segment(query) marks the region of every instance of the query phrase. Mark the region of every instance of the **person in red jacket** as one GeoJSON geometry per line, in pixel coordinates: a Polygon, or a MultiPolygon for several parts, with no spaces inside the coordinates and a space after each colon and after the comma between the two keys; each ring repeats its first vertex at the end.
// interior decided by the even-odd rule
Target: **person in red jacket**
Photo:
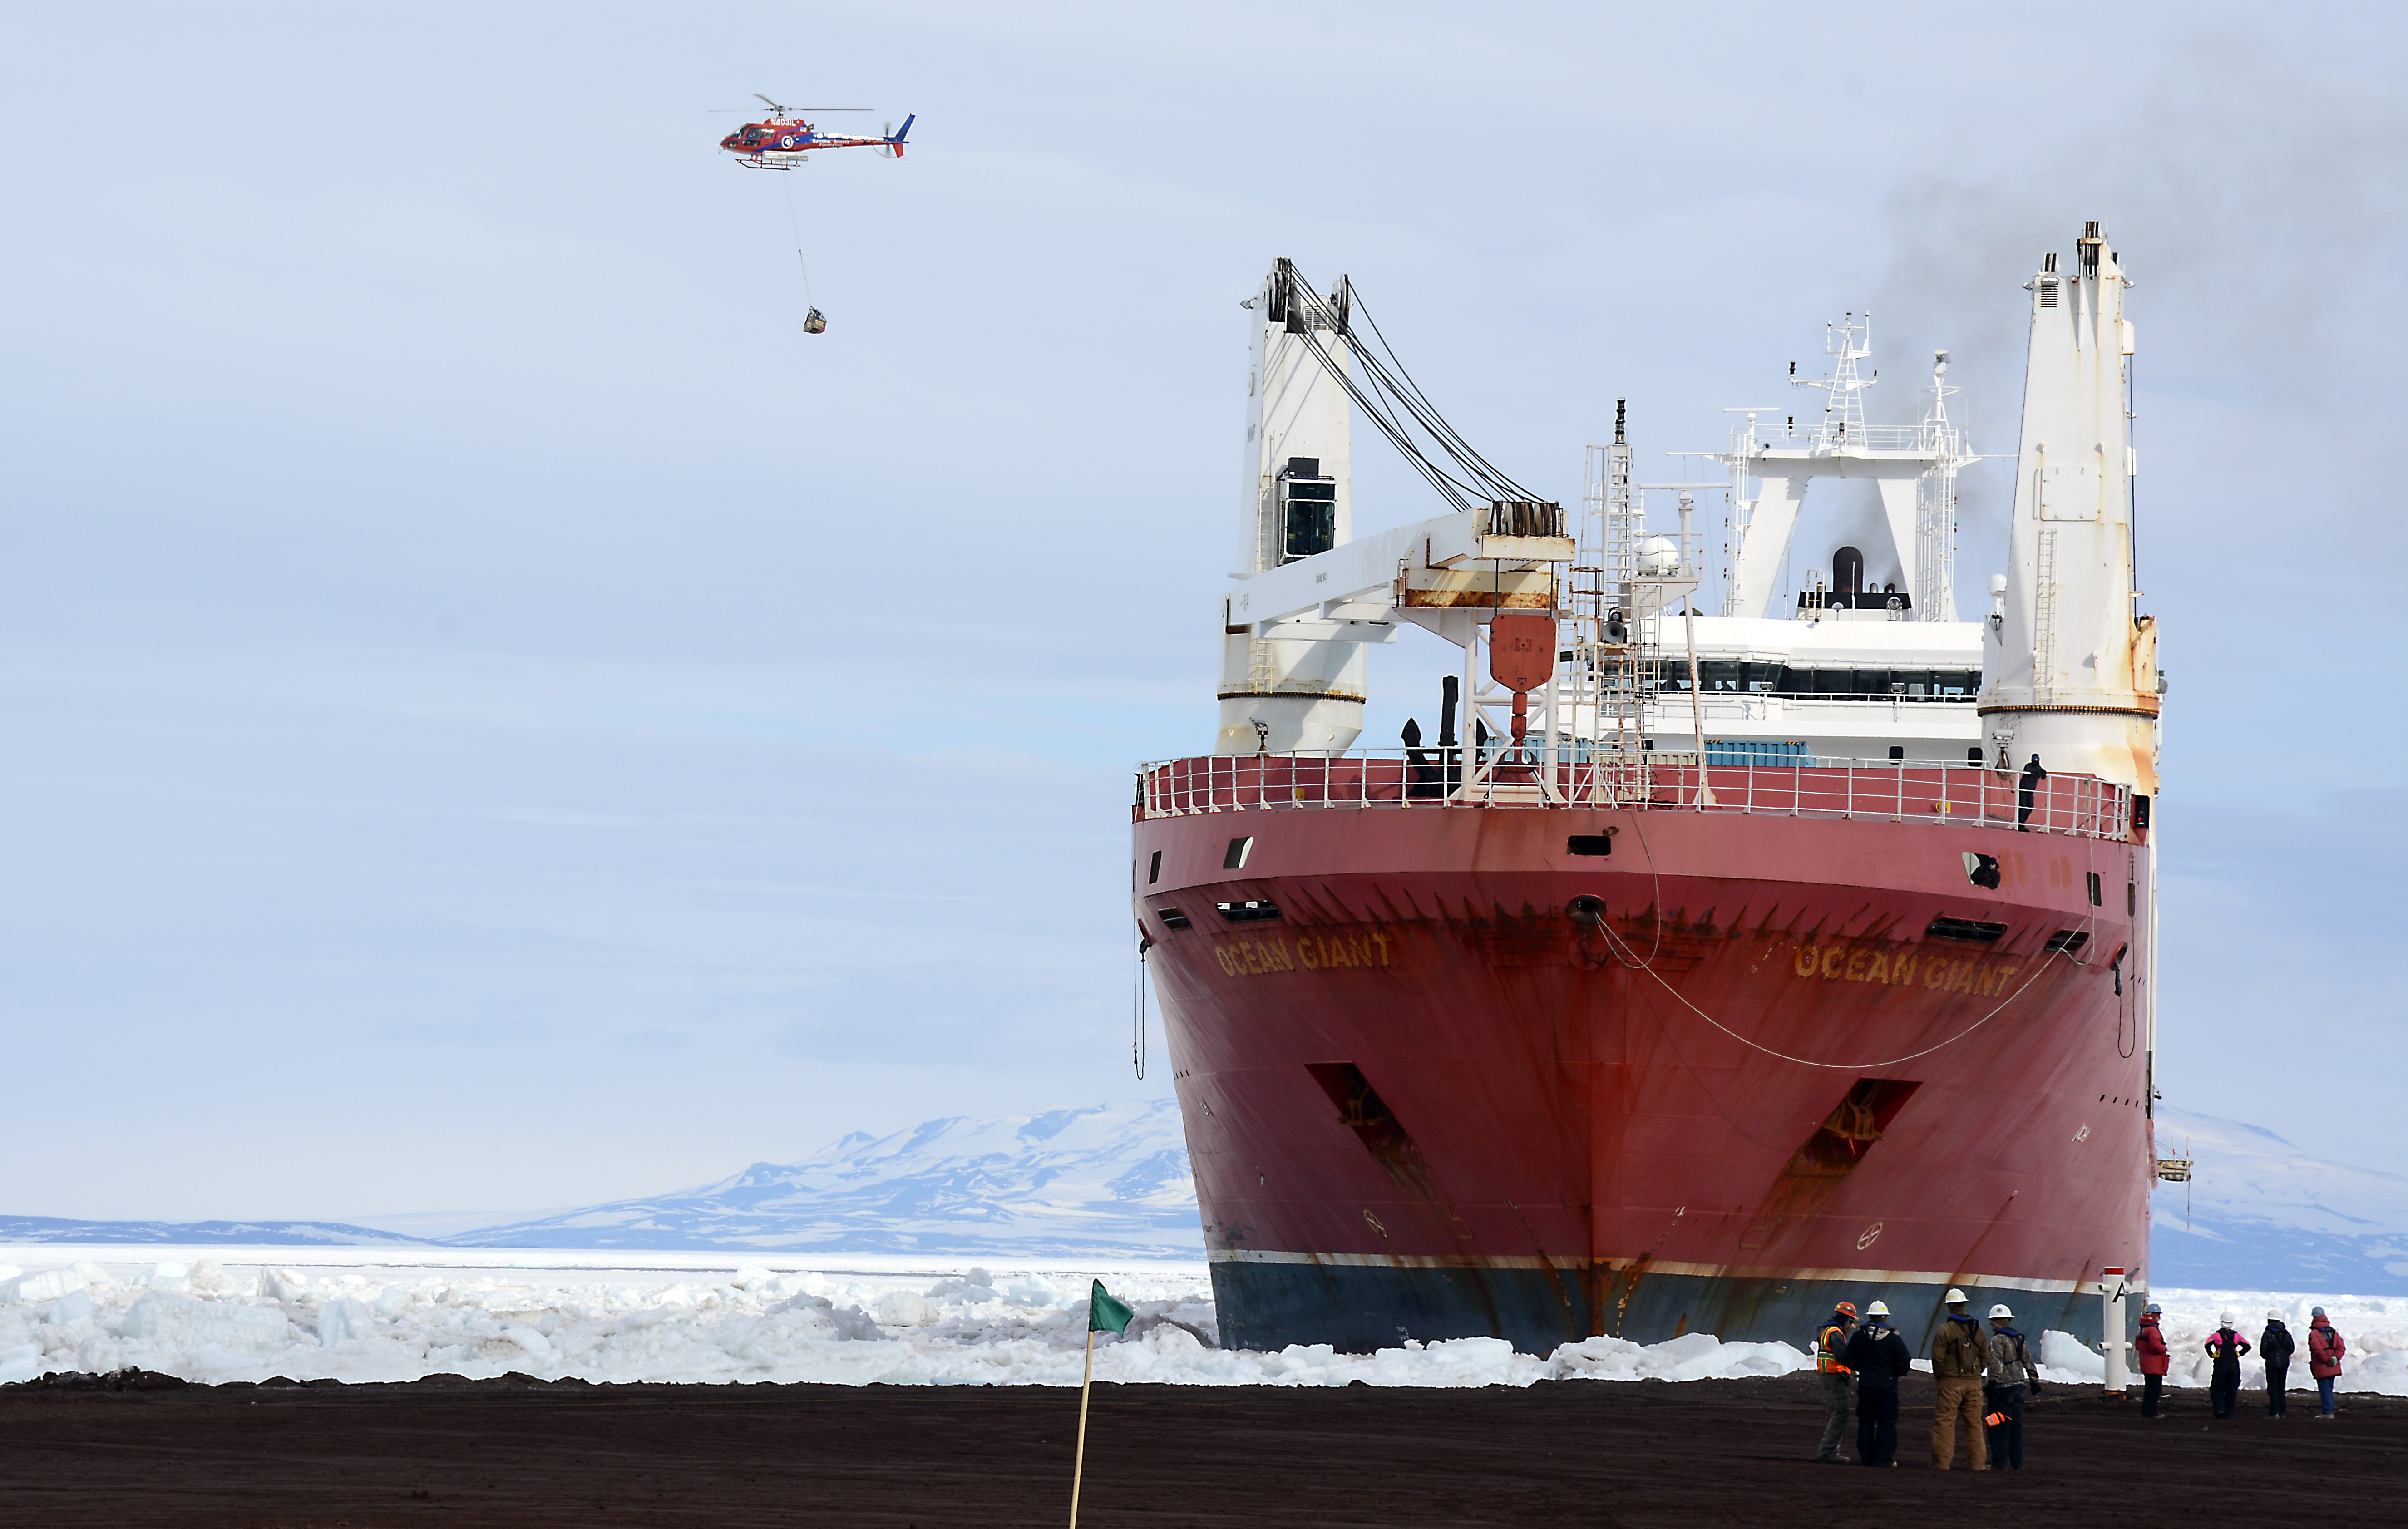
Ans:
{"type": "Polygon", "coordinates": [[[2143,1380],[2141,1416],[2154,1420],[2159,1416],[2158,1408],[2165,1377],[2170,1367],[2170,1350],[2161,1330],[2162,1306],[2154,1302],[2148,1304],[2140,1321],[2140,1328],[2133,1344],[2143,1380]]]}
{"type": "Polygon", "coordinates": [[[2335,1413],[2334,1384],[2342,1370],[2342,1361],[2346,1352],[2345,1343],[2339,1333],[2333,1329],[2322,1306],[2313,1308],[2309,1346],[2311,1372],[2318,1387],[2321,1409],[2319,1420],[2329,1420],[2335,1413]]]}

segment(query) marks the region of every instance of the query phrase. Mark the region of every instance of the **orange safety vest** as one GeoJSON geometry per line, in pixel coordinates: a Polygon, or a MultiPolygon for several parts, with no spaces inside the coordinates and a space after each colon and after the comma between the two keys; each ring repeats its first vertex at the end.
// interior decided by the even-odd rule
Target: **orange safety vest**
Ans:
{"type": "Polygon", "coordinates": [[[1817,1339],[1817,1370],[1821,1373],[1850,1374],[1850,1369],[1840,1362],[1839,1351],[1844,1341],[1844,1330],[1838,1322],[1828,1322],[1819,1330],[1817,1339]]]}

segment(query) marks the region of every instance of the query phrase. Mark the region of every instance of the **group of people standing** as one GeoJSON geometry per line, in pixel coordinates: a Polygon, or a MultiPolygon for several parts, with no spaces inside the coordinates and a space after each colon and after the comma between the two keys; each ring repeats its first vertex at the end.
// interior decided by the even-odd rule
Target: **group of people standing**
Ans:
{"type": "MultiPolygon", "coordinates": [[[[1965,1293],[1950,1288],[1943,1298],[1948,1314],[1930,1341],[1928,1356],[1938,1391],[1931,1434],[1931,1464],[1936,1470],[1952,1468],[1959,1422],[1966,1428],[1968,1463],[1972,1470],[2024,1468],[2023,1413],[2027,1396],[2041,1393],[2042,1380],[2024,1336],[2013,1327],[2014,1312],[2003,1303],[1989,1308],[1987,1331],[1971,1312],[1965,1293]]],[[[1816,1461],[1840,1464],[1854,1386],[1858,1464],[1870,1466],[1896,1466],[1899,1379],[1912,1371],[1914,1356],[1889,1319],[1886,1304],[1875,1299],[1859,1317],[1854,1303],[1841,1301],[1816,1335],[1816,1364],[1828,1416],[1816,1461]]],[[[2211,1398],[2215,1419],[2234,1416],[2243,1356],[2253,1351],[2229,1311],[2205,1346],[2212,1362],[2211,1398]]],[[[2150,1302],[2133,1345],[2143,1381],[2141,1416],[2156,1420],[2172,1354],[2161,1331],[2162,1308],[2150,1302]]],[[[2347,1346],[2318,1306],[2308,1336],[2309,1366],[2321,1398],[2320,1419],[2335,1415],[2334,1387],[2347,1346]]],[[[2298,1345],[2278,1313],[2271,1311],[2255,1350],[2265,1366],[2269,1416],[2284,1418],[2287,1370],[2298,1345]]]]}
{"type": "MultiPolygon", "coordinates": [[[[2252,1344],[2238,1332],[2235,1313],[2225,1311],[2219,1326],[2204,1344],[2212,1364],[2210,1392],[2214,1418],[2231,1419],[2236,1412],[2243,1358],[2252,1351],[2252,1344]]],[[[2336,1408],[2334,1393],[2347,1344],[2331,1324],[2324,1307],[2314,1307],[2308,1339],[2310,1372],[2319,1393],[2318,1421],[2333,1418],[2336,1408]]],[[[2286,1417],[2287,1370],[2299,1346],[2278,1311],[2270,1310],[2256,1350],[2265,1372],[2268,1417],[2278,1420],[2286,1417]]],[[[2162,1307],[2153,1302],[2146,1307],[2133,1345],[2143,1378],[2142,1417],[2157,1419],[2163,1380],[2171,1363],[2171,1351],[2160,1328],[2162,1307]]]]}
{"type": "MultiPolygon", "coordinates": [[[[1931,1435],[1932,1465],[1942,1470],[1953,1465],[1958,1422],[1965,1424],[1969,1465],[1973,1470],[2024,1468],[2022,1417],[2027,1394],[2039,1394],[2042,1384],[2024,1336],[2013,1327],[2014,1312],[2004,1303],[1990,1307],[1987,1330],[1971,1314],[1966,1294],[1953,1288],[1944,1296],[1949,1315],[1932,1340],[1929,1356],[1939,1389],[1931,1435]]],[[[1912,1371],[1914,1356],[1897,1329],[1889,1325],[1886,1303],[1877,1300],[1867,1305],[1860,1323],[1854,1303],[1841,1302],[1816,1336],[1817,1365],[1827,1408],[1827,1422],[1817,1461],[1841,1464],[1839,1447],[1846,1428],[1851,1380],[1856,1388],[1858,1464],[1871,1466],[1896,1466],[1899,1379],[1912,1371]]]]}

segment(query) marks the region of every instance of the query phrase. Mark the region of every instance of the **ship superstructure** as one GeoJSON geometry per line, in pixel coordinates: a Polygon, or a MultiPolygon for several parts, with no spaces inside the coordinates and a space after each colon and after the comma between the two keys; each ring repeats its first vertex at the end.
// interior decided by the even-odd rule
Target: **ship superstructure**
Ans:
{"type": "Polygon", "coordinates": [[[1721,613],[1698,609],[1705,571],[1690,484],[1675,528],[1651,535],[1625,422],[1592,460],[1577,517],[1489,468],[1355,332],[1352,289],[1319,294],[1283,261],[1248,306],[1254,335],[1240,570],[1223,605],[1222,721],[1212,753],[1146,766],[1138,783],[1136,902],[1177,1071],[1225,1335],[1252,1348],[1496,1334],[1535,1350],[1594,1334],[1797,1337],[1832,1299],[1883,1297],[1911,1321],[1933,1315],[1946,1285],[1990,1290],[2042,1323],[2097,1334],[2102,1271],[2146,1285],[2156,776],[2154,628],[2132,611],[2121,268],[2092,224],[2070,271],[2035,277],[2014,537],[1982,620],[1953,620],[1954,475],[1974,459],[1946,418],[1943,356],[1922,425],[1885,433],[1862,420],[1863,325],[1835,325],[1824,420],[1750,418],[1727,451],[1734,539],[1721,613]],[[1365,649],[1414,624],[1461,650],[1436,736],[1358,750],[1365,649]],[[1411,418],[1438,443],[1415,463],[1454,509],[1395,530],[1354,536],[1349,430],[1358,409],[1395,439],[1411,418]],[[1818,477],[1872,480],[1891,546],[1834,550],[1775,596],[1807,482],[1818,477]]]}

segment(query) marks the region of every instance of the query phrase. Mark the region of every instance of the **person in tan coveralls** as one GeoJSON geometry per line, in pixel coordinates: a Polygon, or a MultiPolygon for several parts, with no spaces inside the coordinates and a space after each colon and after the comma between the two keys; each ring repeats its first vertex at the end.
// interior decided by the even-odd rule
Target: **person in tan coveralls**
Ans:
{"type": "Polygon", "coordinates": [[[1967,1431],[1969,1465],[1975,1472],[1987,1469],[1987,1443],[1983,1414],[1983,1387],[1989,1358],[1986,1338],[1979,1322],[1970,1314],[1966,1295],[1953,1287],[1944,1297],[1950,1314],[1932,1339],[1930,1356],[1938,1391],[1931,1439],[1931,1459],[1934,1469],[1948,1470],[1954,1462],[1956,1426],[1961,1418],[1967,1431]]]}

